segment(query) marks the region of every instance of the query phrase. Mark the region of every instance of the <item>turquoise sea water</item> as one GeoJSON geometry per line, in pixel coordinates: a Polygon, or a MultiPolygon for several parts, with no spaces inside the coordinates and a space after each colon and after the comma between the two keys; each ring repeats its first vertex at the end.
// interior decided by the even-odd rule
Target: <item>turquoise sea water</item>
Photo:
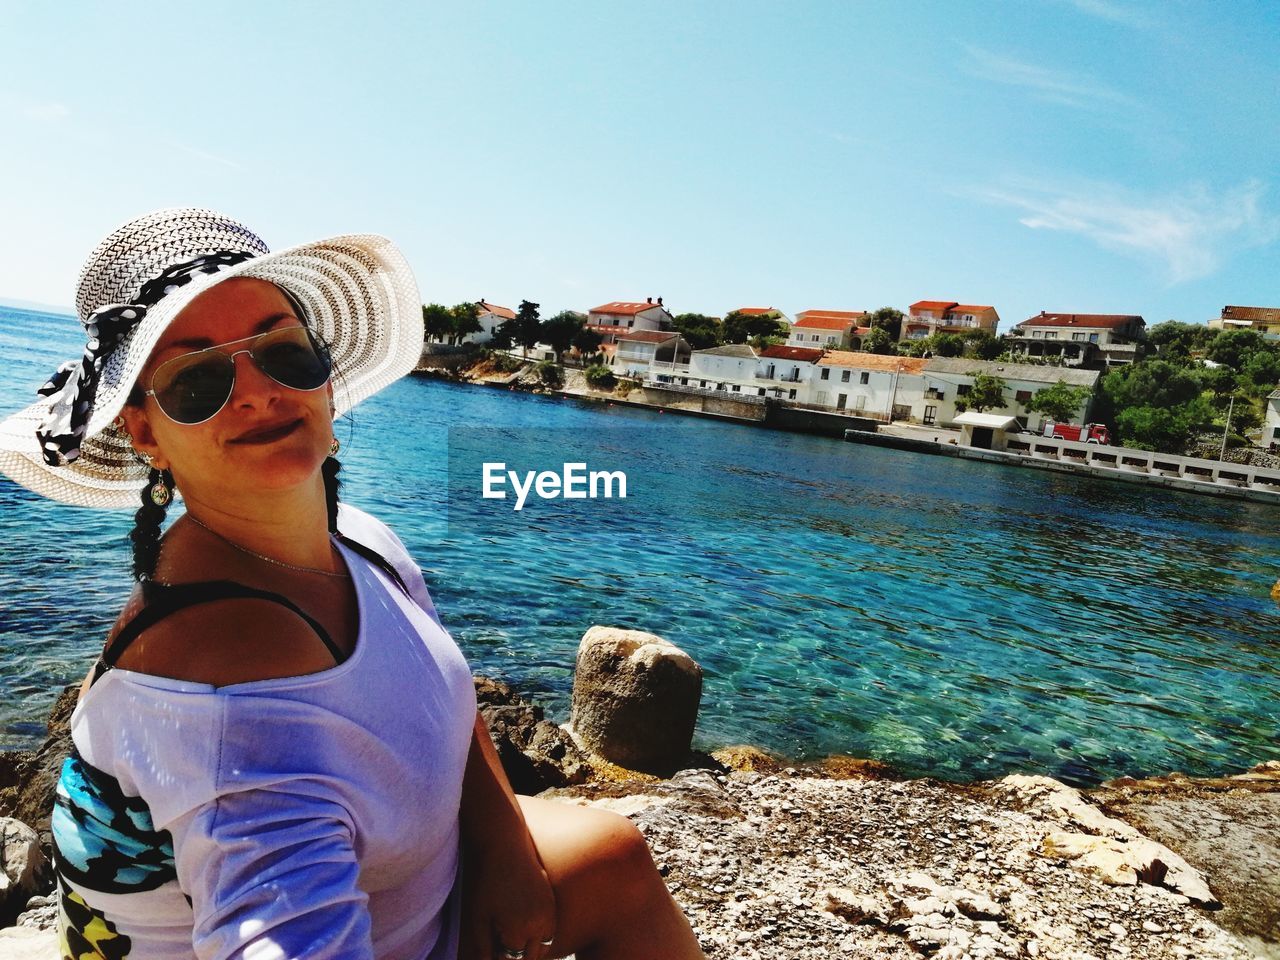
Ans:
{"type": "MultiPolygon", "coordinates": [[[[565,719],[577,642],[591,623],[620,624],[659,632],[692,653],[707,672],[697,738],[703,747],[751,741],[800,758],[839,752],[879,758],[913,773],[964,779],[1029,769],[1084,783],[1124,773],[1233,771],[1280,754],[1280,606],[1267,595],[1280,570],[1280,510],[1104,482],[871,448],[735,425],[408,378],[362,406],[342,429],[345,496],[390,523],[419,559],[445,618],[476,671],[506,678],[565,719]],[[539,446],[548,465],[571,459],[627,464],[638,496],[582,515],[537,503],[520,514],[450,483],[449,454],[481,440],[495,448],[494,459],[521,460],[539,446]]],[[[96,512],[52,504],[0,479],[0,747],[36,742],[54,689],[84,675],[128,586],[127,512],[96,512]]],[[[0,411],[19,408],[59,361],[79,354],[78,324],[68,318],[0,308],[0,411]]]]}

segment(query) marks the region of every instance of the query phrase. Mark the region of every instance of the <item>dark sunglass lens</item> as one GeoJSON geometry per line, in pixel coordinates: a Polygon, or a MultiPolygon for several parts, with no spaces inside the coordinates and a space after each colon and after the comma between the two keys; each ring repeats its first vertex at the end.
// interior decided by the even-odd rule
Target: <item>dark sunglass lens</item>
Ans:
{"type": "Polygon", "coordinates": [[[234,378],[234,366],[226,356],[210,354],[195,362],[191,362],[168,371],[162,369],[159,373],[167,374],[163,383],[154,384],[155,397],[164,412],[176,421],[183,423],[198,423],[210,418],[220,410],[230,395],[234,378]]]}
{"type": "Polygon", "coordinates": [[[306,331],[299,328],[290,328],[275,336],[265,338],[254,350],[254,355],[261,369],[282,385],[295,389],[304,390],[317,389],[329,379],[330,366],[326,359],[317,351],[306,331]]]}

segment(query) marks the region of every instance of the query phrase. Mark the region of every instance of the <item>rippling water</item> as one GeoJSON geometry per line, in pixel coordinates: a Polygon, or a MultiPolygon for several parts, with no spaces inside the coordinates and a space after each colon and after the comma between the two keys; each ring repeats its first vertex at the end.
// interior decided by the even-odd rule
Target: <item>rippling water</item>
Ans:
{"type": "MultiPolygon", "coordinates": [[[[576,645],[593,622],[635,626],[663,634],[689,651],[707,671],[698,736],[703,746],[752,741],[800,758],[839,752],[879,758],[913,772],[961,779],[1034,769],[1084,783],[1123,773],[1232,771],[1280,755],[1280,607],[1267,593],[1280,571],[1280,510],[1074,477],[846,444],[819,438],[409,378],[363,405],[343,431],[345,496],[392,524],[418,558],[447,621],[477,671],[505,677],[566,717],[576,645]],[[576,438],[576,448],[641,464],[668,501],[665,509],[613,509],[585,527],[534,511],[495,530],[476,502],[448,496],[448,427],[504,427],[515,449],[533,433],[576,438]]],[[[95,512],[48,503],[0,479],[0,650],[0,746],[25,746],[38,738],[53,689],[84,674],[127,588],[127,513],[95,512]]],[[[80,352],[74,320],[0,308],[0,411],[16,410],[60,360],[80,352]]]]}

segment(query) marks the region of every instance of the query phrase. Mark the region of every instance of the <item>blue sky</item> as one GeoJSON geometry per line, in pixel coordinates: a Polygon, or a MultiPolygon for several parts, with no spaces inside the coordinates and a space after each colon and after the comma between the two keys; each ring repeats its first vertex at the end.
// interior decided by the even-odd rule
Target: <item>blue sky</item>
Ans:
{"type": "Polygon", "coordinates": [[[0,3],[0,298],[70,304],[77,269],[95,242],[119,222],[161,205],[209,205],[244,220],[276,248],[342,232],[383,232],[406,249],[426,300],[541,301],[544,312],[661,295],[672,310],[719,314],[741,305],[862,310],[935,298],[996,305],[1006,327],[1038,311],[1112,312],[1204,322],[1225,304],[1280,305],[1280,61],[1274,56],[1280,6],[1265,2],[1030,0],[1024,2],[670,3],[266,3],[233,6],[69,3],[0,3]]]}

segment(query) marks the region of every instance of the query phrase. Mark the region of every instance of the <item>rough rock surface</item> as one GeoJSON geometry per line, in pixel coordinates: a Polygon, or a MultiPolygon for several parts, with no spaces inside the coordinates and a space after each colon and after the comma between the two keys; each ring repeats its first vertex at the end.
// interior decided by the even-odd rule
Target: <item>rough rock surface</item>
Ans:
{"type": "Polygon", "coordinates": [[[833,780],[786,770],[777,774],[683,771],[669,781],[580,786],[547,792],[546,796],[611,808],[630,816],[648,837],[656,860],[712,960],[932,957],[936,960],[1023,957],[1099,960],[1104,958],[1234,960],[1259,956],[1182,895],[1150,883],[1114,887],[1041,852],[1048,833],[1081,829],[1069,813],[1044,804],[1011,810],[1009,788],[998,784],[961,787],[927,781],[833,780]]]}
{"type": "Polygon", "coordinates": [[[39,835],[29,826],[16,819],[0,817],[0,924],[9,922],[24,908],[30,898],[47,883],[46,859],[41,847],[39,835]]]}
{"type": "Polygon", "coordinates": [[[594,625],[583,636],[577,654],[570,726],[590,751],[627,768],[666,776],[683,766],[688,758],[701,695],[702,670],[694,660],[669,641],[647,632],[594,625]]]}
{"type": "Polygon", "coordinates": [[[513,789],[518,793],[532,795],[549,788],[584,783],[590,778],[592,771],[587,759],[565,732],[545,719],[542,708],[523,699],[506,683],[477,676],[474,680],[478,704],[513,789]]]}
{"type": "Polygon", "coordinates": [[[0,754],[0,816],[10,816],[25,822],[43,834],[48,830],[54,795],[62,764],[70,749],[70,718],[78,696],[79,684],[65,688],[54,703],[47,725],[48,737],[37,752],[22,751],[0,754]]]}

